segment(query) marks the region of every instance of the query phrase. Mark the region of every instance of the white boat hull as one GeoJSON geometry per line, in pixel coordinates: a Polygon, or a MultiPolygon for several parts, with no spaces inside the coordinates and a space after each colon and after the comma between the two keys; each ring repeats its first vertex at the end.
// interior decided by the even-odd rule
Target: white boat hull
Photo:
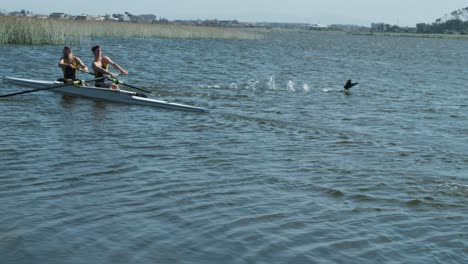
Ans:
{"type": "MultiPolygon", "coordinates": [[[[77,86],[71,85],[49,90],[52,91],[58,92],[69,95],[85,97],[100,100],[107,101],[130,104],[143,105],[164,108],[166,109],[199,112],[207,112],[207,110],[203,108],[159,100],[138,96],[138,94],[130,91],[122,90],[116,90],[105,88],[100,88],[92,86],[77,86]]],[[[3,80],[15,85],[24,86],[35,88],[44,88],[51,87],[55,85],[62,84],[61,82],[32,80],[27,79],[7,77],[3,77],[3,80]]]]}

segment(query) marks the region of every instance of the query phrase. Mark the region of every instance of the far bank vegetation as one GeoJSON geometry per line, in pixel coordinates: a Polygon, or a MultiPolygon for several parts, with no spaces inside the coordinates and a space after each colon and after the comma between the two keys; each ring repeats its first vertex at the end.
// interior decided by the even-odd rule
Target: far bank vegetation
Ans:
{"type": "Polygon", "coordinates": [[[213,39],[262,39],[262,34],[241,29],[208,27],[184,25],[121,23],[109,21],[85,21],[42,19],[25,17],[9,16],[0,16],[0,44],[13,44],[36,45],[55,44],[59,45],[66,44],[81,44],[91,37],[128,37],[145,38],[149,37],[170,38],[213,39]]]}

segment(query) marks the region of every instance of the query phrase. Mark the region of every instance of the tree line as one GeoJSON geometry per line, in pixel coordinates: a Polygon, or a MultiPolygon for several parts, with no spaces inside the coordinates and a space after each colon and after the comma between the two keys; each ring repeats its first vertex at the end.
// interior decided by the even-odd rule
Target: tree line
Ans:
{"type": "Polygon", "coordinates": [[[453,19],[443,22],[435,22],[431,24],[421,23],[416,24],[416,29],[417,33],[421,33],[432,34],[436,33],[441,34],[457,34],[468,35],[468,21],[463,21],[459,19],[453,19]]]}

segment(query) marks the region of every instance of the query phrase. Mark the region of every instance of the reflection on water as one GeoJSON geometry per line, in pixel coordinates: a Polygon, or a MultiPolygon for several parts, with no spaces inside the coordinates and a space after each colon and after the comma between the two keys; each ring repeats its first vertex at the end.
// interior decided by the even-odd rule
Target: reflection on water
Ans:
{"type": "MultiPolygon", "coordinates": [[[[357,263],[395,262],[428,263],[464,263],[466,256],[467,170],[467,94],[464,89],[463,62],[468,60],[464,41],[452,40],[369,37],[321,33],[279,33],[259,41],[140,39],[98,39],[108,53],[132,74],[124,79],[130,84],[157,92],[164,99],[205,107],[212,111],[204,115],[70,97],[48,92],[32,93],[0,101],[0,211],[0,259],[6,263],[357,263]],[[350,78],[360,83],[348,94],[343,93],[343,83],[350,78]]],[[[40,63],[61,52],[61,46],[0,46],[0,75],[20,76],[29,65],[40,63]]],[[[28,78],[54,79],[61,74],[54,59],[50,67],[28,73],[28,78]]],[[[74,47],[74,52],[89,64],[92,60],[88,45],[74,47]]],[[[18,91],[23,88],[0,83],[1,94],[18,91]]]]}
{"type": "Polygon", "coordinates": [[[66,109],[70,109],[70,110],[76,105],[76,101],[79,100],[77,97],[66,95],[62,95],[62,100],[60,102],[61,106],[66,109]]]}
{"type": "Polygon", "coordinates": [[[62,95],[60,103],[61,107],[67,111],[90,111],[92,114],[92,118],[96,120],[101,120],[106,118],[107,107],[109,102],[100,101],[92,99],[81,97],[65,95],[62,95]]]}

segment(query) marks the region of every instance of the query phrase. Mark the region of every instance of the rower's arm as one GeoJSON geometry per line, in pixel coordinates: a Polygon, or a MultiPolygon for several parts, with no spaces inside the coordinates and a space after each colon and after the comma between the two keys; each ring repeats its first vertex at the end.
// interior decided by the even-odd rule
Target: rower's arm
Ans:
{"type": "Polygon", "coordinates": [[[58,63],[58,67],[61,68],[68,66],[67,62],[66,64],[63,58],[61,58],[58,63]]]}
{"type": "Polygon", "coordinates": [[[112,75],[112,73],[108,71],[96,64],[96,62],[93,62],[92,67],[95,72],[96,72],[96,71],[101,73],[104,74],[112,75]]]}
{"type": "Polygon", "coordinates": [[[81,66],[84,72],[89,72],[88,68],[87,67],[82,61],[80,58],[77,58],[78,65],[81,66]]]}
{"type": "Polygon", "coordinates": [[[128,75],[128,71],[124,70],[121,66],[114,62],[108,57],[105,57],[106,61],[107,60],[109,65],[112,65],[115,69],[119,70],[122,74],[123,75],[128,75]]]}

